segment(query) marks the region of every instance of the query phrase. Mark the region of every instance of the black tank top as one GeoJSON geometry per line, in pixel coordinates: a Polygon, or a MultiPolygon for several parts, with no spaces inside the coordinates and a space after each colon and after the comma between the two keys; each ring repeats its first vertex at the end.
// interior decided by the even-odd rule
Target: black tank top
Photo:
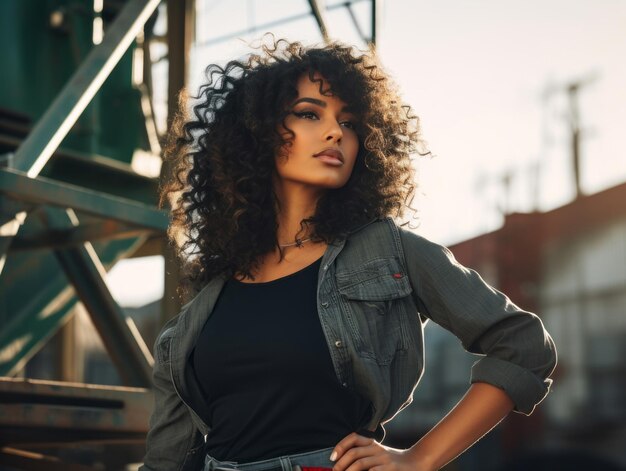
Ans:
{"type": "Polygon", "coordinates": [[[361,428],[367,423],[370,413],[370,402],[355,392],[341,386],[337,379],[317,311],[317,279],[321,258],[312,264],[293,274],[265,283],[245,283],[232,279],[226,282],[211,315],[204,326],[191,357],[192,366],[208,405],[208,417],[202,417],[211,428],[207,441],[207,453],[219,460],[243,462],[254,461],[333,446],[348,434],[361,428]]]}

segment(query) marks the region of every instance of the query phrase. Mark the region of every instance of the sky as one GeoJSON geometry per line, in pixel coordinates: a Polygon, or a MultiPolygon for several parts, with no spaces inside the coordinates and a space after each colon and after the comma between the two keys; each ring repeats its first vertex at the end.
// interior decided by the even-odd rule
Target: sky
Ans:
{"type": "MultiPolygon", "coordinates": [[[[578,102],[581,130],[581,180],[583,193],[590,194],[626,181],[626,25],[626,2],[613,0],[477,0],[470,2],[462,0],[388,0],[382,3],[382,17],[377,47],[383,66],[399,85],[404,99],[421,119],[422,136],[434,156],[416,159],[418,192],[415,204],[418,210],[417,233],[447,246],[498,228],[502,224],[503,212],[546,210],[568,203],[574,196],[570,135],[570,107],[566,90],[573,82],[582,82],[578,102]]],[[[277,0],[270,3],[263,0],[197,0],[196,42],[191,54],[190,92],[203,81],[202,70],[210,63],[222,63],[252,51],[248,44],[259,39],[265,30],[241,34],[227,41],[216,41],[221,37],[288,17],[304,17],[270,28],[276,36],[312,44],[322,41],[306,0],[277,0]]],[[[162,297],[163,263],[160,257],[122,261],[109,272],[108,282],[115,298],[123,305],[138,306],[162,297]],[[137,279],[143,279],[142,287],[137,287],[137,279]]],[[[332,7],[340,2],[327,0],[327,25],[332,38],[361,47],[365,46],[345,9],[332,7]]],[[[370,1],[355,2],[353,9],[362,30],[369,34],[370,1]]],[[[165,88],[155,89],[156,114],[163,119],[165,88]]],[[[168,66],[162,62],[154,71],[161,74],[168,66]]]]}

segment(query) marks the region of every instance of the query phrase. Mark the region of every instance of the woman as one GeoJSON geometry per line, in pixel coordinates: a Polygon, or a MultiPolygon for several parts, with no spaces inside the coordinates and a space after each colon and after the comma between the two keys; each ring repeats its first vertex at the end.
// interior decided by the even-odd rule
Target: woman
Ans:
{"type": "Polygon", "coordinates": [[[527,415],[547,395],[556,358],[554,344],[537,316],[520,309],[470,270],[458,264],[448,250],[398,226],[394,221],[408,208],[414,191],[410,157],[420,146],[417,118],[402,104],[393,85],[372,54],[363,54],[338,44],[315,49],[280,41],[244,62],[232,61],[224,68],[209,66],[209,83],[200,88],[192,119],[179,118],[168,153],[174,176],[163,188],[161,196],[174,204],[170,237],[178,242],[191,300],[163,329],[155,344],[155,404],[143,470],[225,469],[290,471],[297,468],[332,468],[336,471],[437,470],[465,450],[513,410],[527,415]],[[459,337],[467,351],[484,355],[472,368],[471,385],[466,395],[438,425],[407,451],[382,446],[383,424],[408,405],[423,370],[423,326],[430,318],[459,337]]]}

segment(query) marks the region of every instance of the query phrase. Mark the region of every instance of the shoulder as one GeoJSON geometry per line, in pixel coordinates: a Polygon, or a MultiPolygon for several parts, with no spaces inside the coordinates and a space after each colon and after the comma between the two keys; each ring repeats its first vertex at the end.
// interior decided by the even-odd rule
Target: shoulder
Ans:
{"type": "Polygon", "coordinates": [[[373,220],[351,232],[348,237],[347,242],[350,247],[360,246],[365,251],[369,251],[383,247],[393,248],[395,244],[397,249],[403,252],[404,258],[413,263],[418,262],[423,265],[440,265],[444,263],[458,265],[451,251],[446,247],[436,242],[430,240],[399,224],[390,217],[373,220]]]}
{"type": "Polygon", "coordinates": [[[208,289],[208,284],[191,299],[191,300],[181,307],[180,311],[173,317],[168,320],[161,328],[154,345],[155,356],[159,359],[166,360],[168,356],[169,346],[172,339],[178,335],[179,330],[183,336],[185,333],[185,329],[180,329],[179,326],[190,309],[195,305],[201,302],[202,298],[206,296],[208,289]]]}
{"type": "Polygon", "coordinates": [[[206,313],[211,312],[222,288],[226,280],[226,276],[220,275],[210,280],[188,303],[182,306],[179,313],[167,322],[162,328],[155,343],[155,351],[158,352],[160,347],[168,347],[173,338],[183,338],[191,333],[195,332],[198,327],[201,320],[206,318],[206,313]]]}
{"type": "Polygon", "coordinates": [[[405,253],[405,257],[409,263],[417,263],[418,265],[430,267],[438,267],[444,265],[450,265],[456,267],[461,267],[450,250],[445,246],[420,235],[404,227],[396,226],[405,253]]]}

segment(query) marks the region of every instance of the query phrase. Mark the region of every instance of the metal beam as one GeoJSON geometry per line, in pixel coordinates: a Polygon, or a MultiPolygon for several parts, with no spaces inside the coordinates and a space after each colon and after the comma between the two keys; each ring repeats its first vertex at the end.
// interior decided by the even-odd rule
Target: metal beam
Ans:
{"type": "Polygon", "coordinates": [[[367,43],[371,41],[371,37],[367,37],[365,33],[363,31],[354,12],[351,7],[351,3],[346,3],[345,6],[354,26],[356,30],[363,42],[367,43]]]}
{"type": "MultiPolygon", "coordinates": [[[[58,160],[53,163],[62,166],[72,165],[73,166],[79,164],[83,166],[85,172],[104,172],[106,176],[113,175],[109,178],[117,178],[117,176],[135,179],[134,185],[140,185],[142,190],[156,179],[139,174],[133,169],[131,165],[113,158],[88,152],[82,152],[72,149],[58,147],[54,153],[51,159],[58,160]]],[[[23,141],[20,139],[0,134],[0,147],[7,147],[15,149],[20,146],[23,141]]],[[[11,165],[0,165],[0,168],[5,167],[13,168],[11,165]]],[[[12,159],[14,154],[10,153],[8,159],[12,159]]],[[[155,191],[152,192],[156,194],[156,184],[155,191]]],[[[147,193],[152,191],[147,189],[147,193]]]]}
{"type": "Polygon", "coordinates": [[[47,248],[53,248],[57,249],[73,247],[88,241],[124,239],[137,237],[145,235],[151,235],[158,236],[161,232],[154,232],[150,234],[144,229],[121,224],[117,221],[108,220],[104,222],[85,225],[81,225],[72,229],[50,229],[35,235],[21,236],[16,236],[12,241],[10,248],[10,252],[14,252],[47,248]]]}
{"type": "Polygon", "coordinates": [[[318,25],[321,34],[325,42],[329,42],[329,38],[328,29],[324,17],[324,8],[319,6],[325,2],[318,0],[308,0],[312,13],[318,25]]]}
{"type": "MultiPolygon", "coordinates": [[[[167,35],[168,43],[168,112],[167,121],[169,127],[178,111],[179,97],[180,90],[186,86],[189,74],[190,64],[189,59],[194,35],[195,15],[194,0],[169,0],[168,5],[167,17],[168,27],[167,35]]],[[[162,253],[164,257],[165,268],[164,279],[164,293],[161,303],[161,316],[159,324],[163,325],[168,319],[180,311],[181,303],[177,291],[180,281],[180,269],[175,249],[164,240],[162,244],[162,253]]],[[[161,168],[161,177],[167,179],[173,170],[166,160],[161,168]]]]}
{"type": "MultiPolygon", "coordinates": [[[[153,402],[152,391],[142,388],[94,385],[53,381],[13,378],[0,378],[0,433],[9,433],[13,444],[49,441],[66,441],[144,438],[148,428],[148,422],[153,402]],[[59,431],[58,435],[53,435],[52,431],[59,431]]],[[[9,437],[0,437],[4,444],[9,437]]]]}
{"type": "Polygon", "coordinates": [[[49,204],[64,207],[70,207],[76,210],[104,218],[117,220],[135,226],[164,231],[168,228],[168,214],[151,206],[128,199],[109,195],[66,183],[59,183],[53,180],[42,177],[30,178],[24,173],[16,170],[0,168],[0,193],[4,193],[23,202],[38,204],[49,204]]]}
{"type": "Polygon", "coordinates": [[[376,46],[380,30],[382,5],[382,0],[371,0],[372,4],[371,17],[371,43],[376,46]]]}
{"type": "Polygon", "coordinates": [[[169,0],[167,6],[168,66],[168,126],[172,124],[173,117],[178,111],[178,99],[181,89],[186,86],[188,80],[190,65],[190,53],[193,41],[195,17],[194,1],[190,0],[169,0]]]}
{"type": "Polygon", "coordinates": [[[21,146],[17,149],[13,163],[14,168],[26,172],[28,177],[34,177],[38,175],[58,146],[95,95],[135,38],[141,31],[145,23],[157,8],[161,0],[129,0],[124,6],[108,29],[101,44],[93,48],[68,82],[35,126],[21,146]]]}
{"type": "MultiPolygon", "coordinates": [[[[152,383],[153,358],[143,339],[134,324],[113,298],[104,280],[106,272],[98,256],[90,243],[86,243],[81,247],[77,247],[53,251],[89,314],[96,329],[99,333],[104,345],[124,382],[132,386],[150,387],[152,383]]],[[[47,211],[48,220],[53,227],[71,226],[78,224],[71,213],[56,209],[47,211]]]]}
{"type": "Polygon", "coordinates": [[[31,208],[21,202],[14,201],[0,196],[0,202],[2,205],[0,209],[0,274],[1,274],[5,264],[8,251],[12,245],[13,238],[17,233],[26,218],[28,212],[31,208]]]}
{"type": "MultiPolygon", "coordinates": [[[[201,47],[211,46],[231,39],[249,35],[261,31],[270,31],[283,24],[301,20],[308,18],[311,14],[311,12],[304,13],[293,15],[257,25],[230,33],[212,38],[204,41],[195,43],[196,48],[201,47]]],[[[334,4],[327,7],[325,11],[330,11],[365,1],[366,0],[350,0],[345,2],[334,4]]]]}
{"type": "MultiPolygon", "coordinates": [[[[13,376],[22,370],[30,358],[40,350],[50,338],[67,320],[76,301],[74,291],[59,266],[57,260],[52,254],[44,252],[36,258],[32,266],[29,259],[25,260],[24,266],[19,269],[23,272],[31,269],[37,287],[28,298],[23,301],[17,310],[13,309],[0,330],[0,376],[13,376]]],[[[145,242],[143,238],[110,241],[99,248],[99,257],[109,267],[113,266],[116,262],[132,254],[145,242]]]]}

